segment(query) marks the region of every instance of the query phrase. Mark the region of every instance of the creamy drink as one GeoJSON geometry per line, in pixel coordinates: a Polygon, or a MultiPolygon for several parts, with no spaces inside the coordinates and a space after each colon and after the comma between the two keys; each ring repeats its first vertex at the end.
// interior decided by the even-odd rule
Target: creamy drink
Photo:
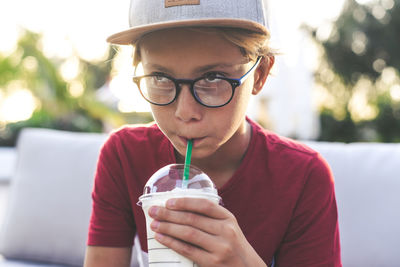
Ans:
{"type": "Polygon", "coordinates": [[[164,246],[154,239],[154,233],[150,227],[150,223],[154,220],[148,215],[148,211],[151,206],[165,206],[166,201],[171,198],[187,197],[208,199],[216,203],[220,203],[220,198],[215,187],[209,177],[196,167],[190,165],[189,178],[186,182],[182,180],[184,169],[184,164],[173,164],[164,167],[155,173],[146,184],[143,195],[139,199],[139,203],[142,207],[146,218],[146,224],[148,248],[149,266],[163,266],[190,267],[197,266],[194,262],[186,258],[169,248],[164,246]]]}

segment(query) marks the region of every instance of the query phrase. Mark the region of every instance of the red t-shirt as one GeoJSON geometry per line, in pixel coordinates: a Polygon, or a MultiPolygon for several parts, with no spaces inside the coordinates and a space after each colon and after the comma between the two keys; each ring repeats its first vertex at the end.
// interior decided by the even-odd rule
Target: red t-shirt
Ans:
{"type": "MultiPolygon", "coordinates": [[[[337,210],[332,172],[326,162],[318,153],[299,143],[262,129],[259,125],[248,119],[252,127],[252,136],[246,155],[231,179],[218,191],[226,208],[234,214],[246,238],[266,263],[270,265],[273,258],[276,266],[336,266],[341,266],[337,210]]],[[[133,246],[134,235],[138,234],[143,251],[147,252],[145,220],[141,207],[136,204],[147,180],[153,173],[165,165],[175,163],[174,149],[172,145],[155,124],[148,126],[126,127],[112,134],[103,147],[99,158],[93,194],[93,210],[90,223],[88,245],[123,247],[133,246]]]]}

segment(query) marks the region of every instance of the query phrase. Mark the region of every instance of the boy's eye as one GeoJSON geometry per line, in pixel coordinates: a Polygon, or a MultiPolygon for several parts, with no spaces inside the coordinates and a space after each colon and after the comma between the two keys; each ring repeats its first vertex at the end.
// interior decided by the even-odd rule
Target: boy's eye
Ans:
{"type": "Polygon", "coordinates": [[[151,76],[152,74],[152,79],[156,82],[161,83],[165,82],[169,82],[170,80],[162,73],[152,73],[151,76]]]}
{"type": "Polygon", "coordinates": [[[156,81],[161,82],[165,82],[169,80],[165,77],[163,76],[155,76],[156,81]]]}
{"type": "Polygon", "coordinates": [[[208,82],[215,82],[220,80],[219,78],[223,77],[223,75],[219,73],[215,72],[210,72],[212,73],[206,73],[208,74],[204,75],[204,79],[208,82]]]}

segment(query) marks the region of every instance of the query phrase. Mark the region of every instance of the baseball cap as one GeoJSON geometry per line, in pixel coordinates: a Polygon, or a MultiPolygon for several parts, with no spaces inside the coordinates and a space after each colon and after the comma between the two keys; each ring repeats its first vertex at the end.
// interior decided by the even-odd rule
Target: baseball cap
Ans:
{"type": "Polygon", "coordinates": [[[229,27],[245,29],[257,32],[268,34],[267,9],[266,10],[267,0],[131,0],[129,11],[129,22],[130,28],[126,30],[112,35],[107,38],[108,42],[113,44],[128,45],[134,43],[143,35],[151,32],[169,28],[186,27],[229,27]]]}

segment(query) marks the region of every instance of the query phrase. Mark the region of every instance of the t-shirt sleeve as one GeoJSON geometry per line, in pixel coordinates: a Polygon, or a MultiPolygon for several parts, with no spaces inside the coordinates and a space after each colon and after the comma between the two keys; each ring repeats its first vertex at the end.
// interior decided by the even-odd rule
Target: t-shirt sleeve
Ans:
{"type": "Polygon", "coordinates": [[[92,213],[89,226],[88,240],[87,244],[93,246],[128,247],[132,247],[136,229],[128,191],[119,159],[117,146],[115,144],[116,135],[115,134],[110,137],[101,150],[98,162],[92,196],[93,202],[92,213]]]}
{"type": "Polygon", "coordinates": [[[318,155],[311,161],[307,172],[303,191],[299,198],[287,231],[283,241],[275,256],[275,267],[305,266],[310,267],[337,267],[341,266],[337,207],[334,189],[334,182],[333,175],[328,165],[324,159],[318,155]]]}

